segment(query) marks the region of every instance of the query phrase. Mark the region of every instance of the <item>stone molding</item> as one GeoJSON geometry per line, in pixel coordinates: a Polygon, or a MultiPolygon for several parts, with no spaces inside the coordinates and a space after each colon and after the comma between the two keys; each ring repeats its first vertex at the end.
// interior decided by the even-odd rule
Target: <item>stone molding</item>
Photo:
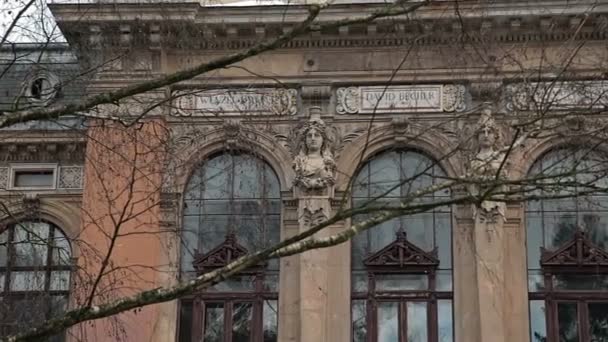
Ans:
{"type": "MultiPolygon", "coordinates": [[[[454,12],[453,5],[448,1],[419,9],[414,20],[410,17],[400,16],[371,23],[340,28],[337,32],[316,32],[312,35],[285,43],[283,48],[314,48],[400,46],[409,45],[414,41],[418,45],[452,44],[465,40],[479,40],[499,42],[563,41],[575,36],[580,40],[606,39],[608,32],[597,29],[608,10],[606,4],[593,3],[589,0],[573,3],[550,1],[492,3],[485,5],[462,3],[458,8],[463,16],[445,15],[454,12]],[[467,27],[469,34],[463,37],[461,30],[463,22],[467,27]],[[590,13],[589,6],[593,6],[594,14],[590,13]],[[581,23],[581,15],[587,16],[581,23]]],[[[61,29],[68,37],[72,31],[89,32],[81,36],[80,46],[99,46],[102,41],[105,46],[128,47],[135,45],[174,47],[202,49],[245,49],[259,42],[264,37],[275,37],[289,30],[304,19],[308,13],[305,6],[290,5],[287,17],[287,6],[264,6],[236,9],[224,6],[214,7],[191,3],[175,5],[170,8],[156,4],[143,4],[136,9],[128,4],[94,4],[96,11],[87,11],[88,4],[73,6],[61,4],[50,4],[61,29]],[[176,40],[177,31],[172,27],[160,27],[158,20],[158,14],[170,22],[177,20],[183,22],[178,33],[192,32],[176,40]],[[85,22],[95,22],[86,29],[82,27],[85,22]],[[256,17],[256,21],[251,22],[251,17],[256,17]]],[[[383,4],[359,4],[335,5],[321,13],[316,21],[322,23],[357,16],[382,8],[383,4]]]]}
{"type": "Polygon", "coordinates": [[[86,144],[75,141],[49,142],[37,141],[35,142],[17,142],[0,144],[0,161],[7,162],[34,162],[39,163],[54,162],[58,162],[66,164],[73,163],[80,164],[84,163],[84,159],[86,144]]]}

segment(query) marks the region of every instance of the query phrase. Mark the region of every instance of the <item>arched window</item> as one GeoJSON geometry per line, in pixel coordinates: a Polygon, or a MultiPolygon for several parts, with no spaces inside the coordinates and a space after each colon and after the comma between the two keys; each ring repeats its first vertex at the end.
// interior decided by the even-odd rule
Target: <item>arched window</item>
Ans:
{"type": "MultiPolygon", "coordinates": [[[[448,342],[453,340],[452,315],[452,270],[451,211],[449,207],[439,207],[423,213],[396,218],[372,228],[354,238],[352,244],[352,308],[353,342],[448,342]]],[[[361,206],[371,199],[379,197],[378,202],[398,203],[417,191],[439,183],[444,173],[436,163],[417,151],[397,151],[380,154],[364,165],[357,176],[353,186],[353,207],[361,206]]],[[[415,202],[434,201],[451,196],[449,191],[441,191],[417,197],[415,202]]],[[[354,221],[365,218],[361,216],[354,221]]]]}
{"type": "Polygon", "coordinates": [[[567,198],[559,198],[528,201],[526,208],[527,252],[531,337],[532,342],[558,341],[563,342],[585,342],[608,341],[608,198],[604,195],[585,195],[586,187],[579,184],[595,184],[605,187],[608,183],[605,175],[608,164],[608,160],[603,154],[581,149],[556,149],[546,154],[534,164],[529,174],[530,179],[546,178],[545,182],[571,184],[538,188],[538,193],[548,196],[563,195],[567,198]]]}
{"type": "MultiPolygon", "coordinates": [[[[280,241],[280,188],[277,176],[267,163],[249,154],[232,152],[219,155],[209,159],[193,174],[187,185],[184,197],[181,272],[182,278],[189,278],[223,266],[247,253],[259,250],[280,241]]],[[[272,260],[267,263],[252,267],[231,278],[181,302],[180,329],[180,342],[277,341],[278,278],[279,260],[272,260]]]]}
{"type": "MultiPolygon", "coordinates": [[[[25,330],[41,323],[62,312],[67,308],[70,283],[70,275],[72,267],[70,243],[61,230],[53,224],[40,221],[27,221],[7,226],[0,235],[0,337],[25,330]]],[[[64,341],[64,333],[48,339],[50,341],[64,341]]]]}

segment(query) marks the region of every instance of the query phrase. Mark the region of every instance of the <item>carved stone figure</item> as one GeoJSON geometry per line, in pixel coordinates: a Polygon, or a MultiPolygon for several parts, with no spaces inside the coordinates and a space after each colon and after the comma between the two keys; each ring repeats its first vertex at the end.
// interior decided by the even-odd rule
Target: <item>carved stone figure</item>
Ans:
{"type": "Polygon", "coordinates": [[[330,149],[327,131],[325,124],[320,118],[319,112],[313,112],[308,122],[301,130],[299,136],[298,153],[294,160],[293,167],[296,174],[294,185],[302,187],[306,189],[323,189],[334,184],[335,180],[335,164],[333,155],[330,149]]]}
{"type": "MultiPolygon", "coordinates": [[[[491,182],[495,179],[503,179],[507,176],[505,171],[506,167],[505,161],[506,155],[503,149],[500,131],[492,117],[490,108],[483,109],[483,111],[478,123],[477,136],[477,149],[476,153],[471,160],[469,166],[469,174],[477,180],[491,182]]],[[[476,213],[482,215],[482,218],[492,220],[497,215],[505,217],[505,206],[504,202],[487,200],[482,202],[479,208],[482,212],[476,213]]],[[[479,193],[483,192],[485,187],[476,186],[472,191],[479,193]]]]}

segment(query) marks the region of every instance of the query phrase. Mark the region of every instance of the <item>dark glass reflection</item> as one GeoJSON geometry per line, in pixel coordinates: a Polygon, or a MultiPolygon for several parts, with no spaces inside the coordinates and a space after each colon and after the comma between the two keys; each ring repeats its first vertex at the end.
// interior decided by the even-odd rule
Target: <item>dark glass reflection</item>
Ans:
{"type": "Polygon", "coordinates": [[[558,303],[558,334],[560,342],[579,342],[578,326],[577,303],[558,303]]]}
{"type": "Polygon", "coordinates": [[[399,341],[399,312],[398,314],[399,302],[382,302],[378,304],[377,313],[378,311],[378,319],[377,323],[378,327],[378,342],[392,342],[399,341]]]}
{"type": "Polygon", "coordinates": [[[193,307],[192,302],[185,302],[185,301],[181,303],[180,311],[179,332],[179,342],[192,342],[192,313],[193,307]]]}
{"type": "Polygon", "coordinates": [[[589,319],[590,336],[592,342],[608,342],[608,303],[591,303],[588,305],[589,319]]]}
{"type": "Polygon", "coordinates": [[[367,340],[366,304],[366,300],[353,300],[352,305],[352,330],[353,342],[366,342],[367,340]]]}
{"type": "Polygon", "coordinates": [[[204,342],[223,342],[224,338],[224,311],[223,304],[219,303],[207,303],[205,310],[205,322],[203,338],[204,342]]]}
{"type": "Polygon", "coordinates": [[[232,342],[248,342],[251,335],[252,303],[235,303],[232,308],[232,342]]]}
{"type": "Polygon", "coordinates": [[[263,342],[276,342],[278,339],[278,302],[275,300],[264,300],[263,315],[263,342]]]}
{"type": "Polygon", "coordinates": [[[427,342],[427,302],[407,302],[407,342],[427,342]]]}

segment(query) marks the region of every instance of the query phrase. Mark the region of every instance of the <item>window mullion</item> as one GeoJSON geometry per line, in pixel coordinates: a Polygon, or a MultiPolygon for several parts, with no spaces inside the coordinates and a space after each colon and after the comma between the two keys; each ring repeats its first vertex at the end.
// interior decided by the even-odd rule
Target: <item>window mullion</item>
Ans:
{"type": "Polygon", "coordinates": [[[407,302],[403,300],[399,302],[398,318],[399,338],[401,342],[408,342],[407,339],[408,320],[407,319],[407,302]]]}
{"type": "Polygon", "coordinates": [[[590,337],[589,331],[590,331],[588,316],[588,303],[585,299],[578,302],[578,323],[579,335],[581,342],[591,342],[590,337]]]}

